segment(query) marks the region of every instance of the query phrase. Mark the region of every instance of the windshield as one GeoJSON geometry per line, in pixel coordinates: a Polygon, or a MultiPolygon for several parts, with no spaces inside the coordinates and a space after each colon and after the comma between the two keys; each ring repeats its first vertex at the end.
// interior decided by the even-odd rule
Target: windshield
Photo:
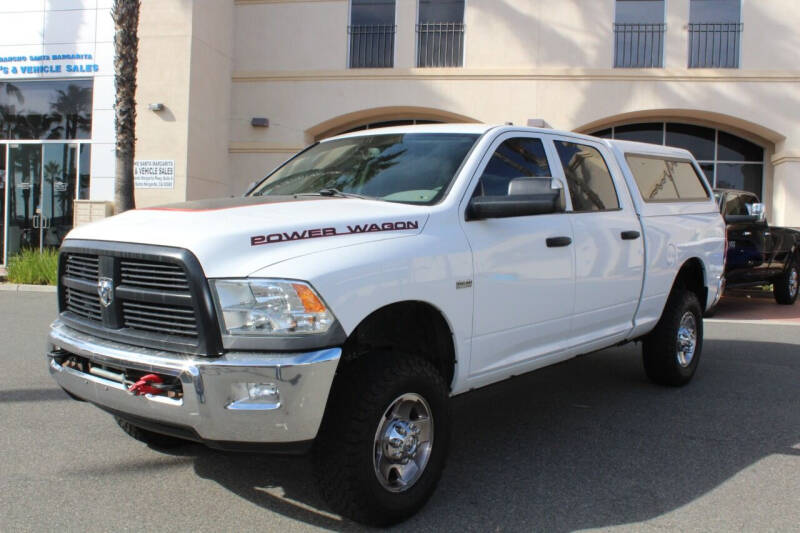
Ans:
{"type": "Polygon", "coordinates": [[[444,195],[457,170],[479,136],[475,134],[435,133],[406,133],[402,134],[380,134],[348,138],[319,143],[296,156],[270,175],[251,192],[250,196],[311,194],[321,192],[330,195],[331,191],[354,194],[389,201],[429,205],[438,202],[444,195]]]}

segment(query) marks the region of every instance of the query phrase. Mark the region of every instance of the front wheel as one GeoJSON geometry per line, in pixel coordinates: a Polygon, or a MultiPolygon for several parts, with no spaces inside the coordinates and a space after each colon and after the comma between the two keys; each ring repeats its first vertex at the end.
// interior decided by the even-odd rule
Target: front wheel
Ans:
{"type": "Polygon", "coordinates": [[[446,384],[435,368],[427,361],[413,356],[378,352],[348,364],[336,377],[326,415],[314,448],[315,473],[322,494],[334,511],[355,521],[374,526],[387,526],[410,517],[424,505],[434,490],[443,470],[449,437],[449,410],[446,384]]]}
{"type": "Polygon", "coordinates": [[[796,261],[792,261],[787,269],[773,282],[773,291],[774,297],[777,303],[785,305],[791,305],[796,301],[798,294],[798,269],[796,261]]]}
{"type": "Polygon", "coordinates": [[[703,333],[702,310],[696,295],[688,290],[676,289],[670,296],[660,319],[655,329],[645,337],[643,344],[643,360],[645,372],[650,380],[657,383],[670,386],[683,386],[692,379],[698,365],[702,349],[703,333]]]}

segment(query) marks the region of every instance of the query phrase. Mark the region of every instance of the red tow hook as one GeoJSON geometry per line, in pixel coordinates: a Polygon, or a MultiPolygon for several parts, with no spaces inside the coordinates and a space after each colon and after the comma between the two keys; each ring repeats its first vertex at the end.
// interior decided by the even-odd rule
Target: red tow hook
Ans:
{"type": "Polygon", "coordinates": [[[149,374],[144,376],[131,386],[131,387],[127,390],[135,395],[154,394],[160,395],[164,393],[164,389],[157,386],[163,384],[163,381],[161,377],[155,374],[149,374]]]}

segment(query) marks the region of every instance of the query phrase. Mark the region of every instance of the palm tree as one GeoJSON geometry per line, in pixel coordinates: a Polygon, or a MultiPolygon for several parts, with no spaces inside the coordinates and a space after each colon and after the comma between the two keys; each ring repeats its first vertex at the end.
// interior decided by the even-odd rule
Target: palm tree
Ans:
{"type": "Polygon", "coordinates": [[[138,42],[138,25],[140,6],[140,0],[114,0],[111,13],[115,26],[115,35],[114,39],[115,53],[114,61],[116,97],[115,104],[116,158],[115,187],[115,212],[119,213],[135,207],[134,190],[135,114],[135,100],[138,42]]]}

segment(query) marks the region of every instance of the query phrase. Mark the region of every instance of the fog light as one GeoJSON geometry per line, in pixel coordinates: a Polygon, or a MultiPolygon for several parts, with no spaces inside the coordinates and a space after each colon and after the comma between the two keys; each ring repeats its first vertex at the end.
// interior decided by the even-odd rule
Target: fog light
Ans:
{"type": "Polygon", "coordinates": [[[240,410],[265,410],[278,409],[280,406],[280,396],[278,386],[274,383],[237,383],[232,385],[232,397],[233,401],[226,406],[227,409],[240,410]]]}
{"type": "Polygon", "coordinates": [[[279,394],[277,386],[273,383],[248,383],[247,386],[249,398],[250,400],[271,403],[279,403],[279,394]]]}

